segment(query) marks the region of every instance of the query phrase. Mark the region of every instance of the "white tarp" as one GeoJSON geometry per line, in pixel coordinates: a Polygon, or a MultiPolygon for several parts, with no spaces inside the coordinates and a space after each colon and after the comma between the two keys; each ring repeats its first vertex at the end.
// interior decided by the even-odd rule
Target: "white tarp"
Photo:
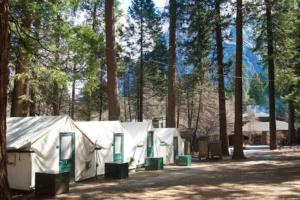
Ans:
{"type": "MultiPolygon", "coordinates": [[[[12,179],[20,180],[14,182],[19,182],[20,186],[16,186],[12,185],[12,188],[21,189],[29,189],[34,187],[35,173],[36,172],[51,170],[59,170],[59,148],[60,143],[59,138],[61,133],[69,132],[74,133],[75,139],[75,181],[86,179],[94,176],[95,172],[94,145],[84,133],[75,126],[75,124],[69,116],[47,116],[43,117],[29,117],[7,118],[7,146],[8,150],[21,150],[28,149],[34,152],[31,159],[32,161],[31,167],[33,172],[26,174],[13,174],[14,168],[19,167],[15,165],[21,165],[25,164],[21,161],[13,165],[8,165],[8,170],[9,180],[12,179]],[[22,185],[22,180],[27,178],[32,177],[31,185],[22,185]],[[87,162],[91,164],[90,168],[85,167],[87,162]],[[18,187],[26,187],[24,188],[16,188],[18,187]]],[[[12,156],[18,153],[11,152],[12,156]]],[[[28,158],[27,161],[25,159],[24,162],[28,162],[28,158]]]]}
{"type": "Polygon", "coordinates": [[[174,147],[173,140],[174,142],[174,137],[177,137],[178,139],[178,155],[184,155],[184,142],[176,128],[155,128],[154,131],[160,139],[161,142],[160,147],[160,156],[163,157],[164,163],[165,164],[174,164],[174,147]]]}
{"type": "MultiPolygon", "coordinates": [[[[154,131],[154,130],[151,123],[147,122],[124,122],[126,123],[121,123],[122,125],[128,132],[132,137],[134,141],[134,150],[133,155],[136,166],[138,164],[144,164],[144,161],[147,156],[147,136],[149,131],[154,131]]],[[[159,157],[160,140],[158,136],[154,133],[153,138],[154,140],[153,145],[154,153],[154,157],[159,157]]]]}
{"type": "Polygon", "coordinates": [[[113,138],[115,133],[123,133],[124,137],[124,152],[123,157],[124,155],[123,162],[130,162],[132,157],[133,147],[133,140],[131,136],[124,128],[119,121],[91,121],[87,122],[75,122],[78,127],[86,133],[90,140],[94,142],[96,146],[100,147],[102,149],[95,152],[96,161],[98,165],[97,170],[98,175],[104,174],[104,170],[105,162],[113,162],[113,138]]]}

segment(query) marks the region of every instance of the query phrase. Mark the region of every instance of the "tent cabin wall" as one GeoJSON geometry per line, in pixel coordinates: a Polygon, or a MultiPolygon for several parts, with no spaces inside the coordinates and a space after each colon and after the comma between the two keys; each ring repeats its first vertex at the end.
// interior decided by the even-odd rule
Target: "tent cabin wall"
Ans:
{"type": "Polygon", "coordinates": [[[153,157],[157,157],[161,154],[159,154],[160,145],[160,141],[159,137],[155,134],[152,124],[148,122],[124,122],[126,123],[121,123],[122,125],[125,129],[131,136],[134,142],[134,148],[132,154],[133,152],[132,158],[133,156],[135,168],[136,166],[144,164],[146,156],[147,158],[148,156],[148,148],[152,149],[151,153],[153,157]],[[150,139],[149,141],[148,139],[148,133],[149,135],[150,139]]]}
{"type": "MultiPolygon", "coordinates": [[[[22,161],[18,162],[14,165],[10,166],[8,163],[8,167],[11,171],[23,167],[25,161],[27,166],[31,166],[31,183],[27,181],[25,189],[33,188],[35,183],[35,173],[38,172],[52,170],[60,170],[61,166],[64,162],[60,160],[62,150],[60,150],[65,144],[61,144],[61,139],[62,133],[72,133],[75,139],[71,141],[75,151],[71,151],[70,155],[73,161],[72,168],[73,180],[78,181],[93,177],[95,174],[95,162],[93,150],[94,150],[94,145],[84,133],[76,127],[73,121],[67,116],[58,116],[56,117],[36,117],[14,118],[8,118],[7,123],[8,130],[7,139],[8,150],[15,151],[24,151],[24,149],[30,149],[33,153],[30,154],[30,160],[26,159],[26,153],[22,153],[22,161]]],[[[13,180],[17,178],[12,174],[9,178],[11,188],[18,189],[18,184],[13,180]]],[[[23,176],[20,176],[20,181],[25,180],[23,176]]]]}
{"type": "Polygon", "coordinates": [[[163,157],[163,163],[167,165],[170,164],[174,164],[174,149],[173,144],[174,143],[170,144],[161,143],[160,147],[161,157],[163,157]]]}
{"type": "Polygon", "coordinates": [[[154,157],[160,157],[160,146],[161,142],[159,136],[158,138],[158,134],[157,136],[156,134],[153,130],[154,136],[154,157]]]}
{"type": "MultiPolygon", "coordinates": [[[[89,138],[99,150],[94,150],[94,157],[96,161],[97,167],[97,175],[103,175],[105,172],[105,162],[114,162],[114,134],[121,134],[123,138],[123,162],[130,162],[132,158],[133,146],[133,142],[132,138],[128,132],[124,128],[119,121],[89,121],[87,122],[75,122],[78,127],[86,133],[89,138]]],[[[132,165],[129,167],[132,168],[132,165]]]]}
{"type": "Polygon", "coordinates": [[[34,184],[35,178],[36,177],[32,176],[35,172],[35,171],[32,165],[34,157],[34,153],[30,151],[8,151],[7,154],[7,169],[9,184],[13,189],[21,190],[25,190],[28,191],[33,189],[34,188],[34,184]]]}
{"type": "Polygon", "coordinates": [[[184,140],[181,138],[179,133],[176,128],[156,128],[158,129],[154,129],[154,131],[158,136],[159,137],[161,142],[160,147],[160,156],[164,158],[164,164],[174,164],[175,151],[174,148],[174,141],[178,141],[178,150],[177,155],[184,155],[184,140]],[[174,140],[174,138],[178,138],[176,139],[174,140]]]}

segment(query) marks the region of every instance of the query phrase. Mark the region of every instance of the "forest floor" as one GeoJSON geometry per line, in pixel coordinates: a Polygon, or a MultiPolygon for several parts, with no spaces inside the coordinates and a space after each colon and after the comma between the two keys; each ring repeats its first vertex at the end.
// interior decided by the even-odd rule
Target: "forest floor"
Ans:
{"type": "MultiPolygon", "coordinates": [[[[167,199],[300,199],[300,149],[296,148],[284,148],[276,151],[262,150],[245,150],[247,159],[240,161],[232,161],[229,157],[222,160],[202,161],[200,162],[195,160],[192,165],[188,167],[172,166],[166,166],[164,170],[158,171],[148,171],[132,173],[129,175],[129,179],[117,181],[109,180],[104,180],[103,176],[96,180],[89,180],[77,183],[71,184],[70,193],[59,195],[54,198],[46,198],[49,199],[145,199],[156,199],[160,198],[167,199]]],[[[33,195],[26,199],[44,199],[33,195]]]]}

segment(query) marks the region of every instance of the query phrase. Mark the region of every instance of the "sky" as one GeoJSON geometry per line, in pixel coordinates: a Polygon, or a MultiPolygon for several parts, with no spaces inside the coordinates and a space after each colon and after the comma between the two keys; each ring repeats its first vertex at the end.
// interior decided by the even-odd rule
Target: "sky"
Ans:
{"type": "MultiPolygon", "coordinates": [[[[123,11],[127,12],[129,5],[130,7],[131,1],[132,0],[120,0],[121,4],[121,9],[122,7],[123,11]]],[[[158,7],[164,7],[168,1],[169,0],[153,0],[157,8],[158,7]]]]}

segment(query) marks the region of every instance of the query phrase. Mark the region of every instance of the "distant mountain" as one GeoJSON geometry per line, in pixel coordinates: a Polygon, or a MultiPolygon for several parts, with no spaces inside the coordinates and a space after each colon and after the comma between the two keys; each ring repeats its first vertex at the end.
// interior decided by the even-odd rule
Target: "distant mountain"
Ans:
{"type": "MultiPolygon", "coordinates": [[[[262,66],[259,62],[260,60],[260,56],[253,53],[251,49],[255,46],[254,42],[251,38],[252,34],[252,29],[249,27],[245,27],[243,30],[243,46],[244,44],[243,53],[243,61],[247,66],[249,70],[249,77],[253,77],[252,76],[254,72],[260,73],[261,72],[266,73],[262,66]]],[[[236,52],[236,31],[235,27],[230,27],[227,31],[226,35],[227,34],[231,34],[231,39],[229,40],[225,40],[224,43],[224,61],[228,61],[230,58],[232,54],[236,52]]],[[[184,53],[181,48],[177,48],[177,62],[178,70],[182,72],[183,70],[187,73],[192,69],[192,66],[186,66],[185,63],[186,56],[185,58],[184,53]]],[[[178,42],[184,43],[185,37],[179,30],[177,33],[177,38],[178,42]]],[[[167,31],[166,29],[165,36],[167,45],[168,45],[169,33],[168,29],[167,31]]]]}
{"type": "MultiPolygon", "coordinates": [[[[248,66],[249,72],[249,77],[251,77],[254,72],[258,73],[263,72],[263,66],[259,63],[260,57],[254,53],[252,52],[251,48],[253,48],[255,44],[254,45],[254,41],[251,39],[252,33],[252,29],[249,27],[247,27],[243,29],[243,62],[248,66]]],[[[235,27],[228,28],[228,32],[230,32],[231,38],[231,40],[224,41],[224,60],[226,61],[230,58],[232,54],[236,52],[236,31],[235,27]]]]}

